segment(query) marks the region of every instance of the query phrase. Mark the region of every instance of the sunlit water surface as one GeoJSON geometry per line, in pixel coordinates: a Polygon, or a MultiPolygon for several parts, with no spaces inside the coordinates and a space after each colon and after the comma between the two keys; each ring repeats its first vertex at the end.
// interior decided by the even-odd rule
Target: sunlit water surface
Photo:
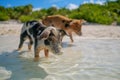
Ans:
{"type": "Polygon", "coordinates": [[[19,38],[16,36],[0,36],[0,80],[120,80],[120,40],[118,39],[81,39],[78,37],[76,37],[74,38],[75,42],[71,44],[69,38],[64,38],[62,46],[63,46],[63,50],[64,52],[63,54],[58,56],[51,53],[50,54],[49,58],[45,58],[43,52],[40,53],[41,58],[38,62],[34,62],[33,59],[33,55],[34,57],[33,50],[32,52],[28,52],[27,49],[27,42],[25,42],[24,46],[21,52],[14,51],[16,50],[19,42],[19,38]]]}

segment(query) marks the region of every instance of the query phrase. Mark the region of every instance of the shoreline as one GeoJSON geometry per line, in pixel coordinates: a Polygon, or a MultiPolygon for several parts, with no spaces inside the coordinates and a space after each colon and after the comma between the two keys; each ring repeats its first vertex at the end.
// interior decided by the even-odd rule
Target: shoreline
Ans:
{"type": "MultiPolygon", "coordinates": [[[[82,34],[84,35],[80,36],[80,39],[105,39],[103,38],[108,39],[120,39],[120,33],[119,35],[120,31],[120,26],[106,25],[92,24],[85,24],[87,25],[83,25],[82,28],[82,34]]],[[[14,35],[19,36],[20,34],[23,23],[19,23],[16,21],[17,22],[13,21],[8,22],[7,23],[5,22],[1,23],[3,22],[0,22],[0,36],[7,35],[14,35]]],[[[77,35],[73,33],[73,37],[76,37],[77,35]]]]}

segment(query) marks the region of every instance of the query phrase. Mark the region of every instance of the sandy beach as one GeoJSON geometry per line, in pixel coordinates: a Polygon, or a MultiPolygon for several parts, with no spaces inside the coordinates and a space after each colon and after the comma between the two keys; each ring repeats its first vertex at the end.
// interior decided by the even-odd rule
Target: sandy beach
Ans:
{"type": "Polygon", "coordinates": [[[105,25],[89,24],[83,25],[82,32],[83,35],[81,36],[80,37],[74,34],[74,43],[71,44],[70,41],[69,37],[64,37],[62,45],[63,46],[62,50],[65,52],[63,54],[58,56],[51,53],[50,54],[49,58],[45,58],[43,52],[40,52],[40,57],[41,55],[40,61],[36,62],[33,61],[34,54],[33,49],[30,53],[27,49],[27,46],[28,42],[26,41],[21,52],[14,51],[17,49],[19,42],[19,37],[22,25],[24,25],[22,23],[12,22],[0,22],[0,80],[120,80],[120,52],[120,26],[111,26],[105,25]]]}
{"type": "MultiPolygon", "coordinates": [[[[83,25],[82,28],[82,33],[83,35],[79,37],[84,38],[111,38],[115,39],[116,38],[120,38],[120,26],[105,25],[91,24],[85,24],[87,25],[83,25]]],[[[21,28],[23,24],[21,23],[10,21],[12,22],[1,22],[0,25],[0,35],[20,35],[21,28]]],[[[76,36],[75,34],[74,36],[76,36]]]]}

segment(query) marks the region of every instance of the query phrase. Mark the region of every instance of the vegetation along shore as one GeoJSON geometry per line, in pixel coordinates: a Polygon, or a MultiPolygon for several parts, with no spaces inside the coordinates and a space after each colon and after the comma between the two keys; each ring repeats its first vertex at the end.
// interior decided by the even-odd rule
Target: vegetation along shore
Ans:
{"type": "Polygon", "coordinates": [[[55,7],[51,7],[46,9],[47,8],[43,8],[39,10],[35,11],[33,11],[33,6],[30,4],[22,6],[19,6],[6,8],[2,6],[0,6],[0,21],[6,21],[12,19],[18,20],[22,22],[24,22],[29,20],[38,19],[36,20],[41,19],[49,15],[54,15],[58,14],[61,15],[66,16],[73,19],[81,19],[81,18],[86,20],[86,21],[94,23],[105,24],[109,25],[115,23],[117,24],[115,25],[120,25],[120,8],[119,3],[120,5],[120,0],[115,0],[117,1],[108,1],[105,3],[101,5],[99,4],[94,4],[88,3],[80,5],[77,9],[71,10],[68,9],[64,7],[60,8],[59,9],[55,7]]]}

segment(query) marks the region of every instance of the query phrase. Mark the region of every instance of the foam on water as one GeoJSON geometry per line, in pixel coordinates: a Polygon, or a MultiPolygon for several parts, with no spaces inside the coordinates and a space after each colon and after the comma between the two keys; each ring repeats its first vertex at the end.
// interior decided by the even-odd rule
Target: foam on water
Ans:
{"type": "MultiPolygon", "coordinates": [[[[73,80],[73,79],[72,75],[78,73],[76,72],[80,69],[78,69],[79,65],[78,60],[81,60],[82,57],[80,49],[78,49],[74,50],[75,46],[76,45],[71,45],[71,44],[69,45],[68,43],[69,48],[62,49],[64,50],[64,54],[57,57],[50,57],[49,61],[51,59],[52,59],[51,63],[47,64],[46,63],[38,64],[38,66],[43,68],[49,75],[45,78],[42,80],[73,80]]],[[[62,46],[66,47],[66,45],[64,45],[62,46]]]]}
{"type": "Polygon", "coordinates": [[[8,70],[5,69],[7,68],[1,67],[0,68],[0,80],[5,80],[10,78],[12,74],[12,72],[8,70]]]}
{"type": "Polygon", "coordinates": [[[33,59],[34,57],[34,56],[33,52],[27,51],[21,51],[23,52],[19,52],[19,57],[29,59],[33,59]]]}
{"type": "Polygon", "coordinates": [[[32,78],[29,80],[42,80],[44,79],[38,78],[32,78]]]}

